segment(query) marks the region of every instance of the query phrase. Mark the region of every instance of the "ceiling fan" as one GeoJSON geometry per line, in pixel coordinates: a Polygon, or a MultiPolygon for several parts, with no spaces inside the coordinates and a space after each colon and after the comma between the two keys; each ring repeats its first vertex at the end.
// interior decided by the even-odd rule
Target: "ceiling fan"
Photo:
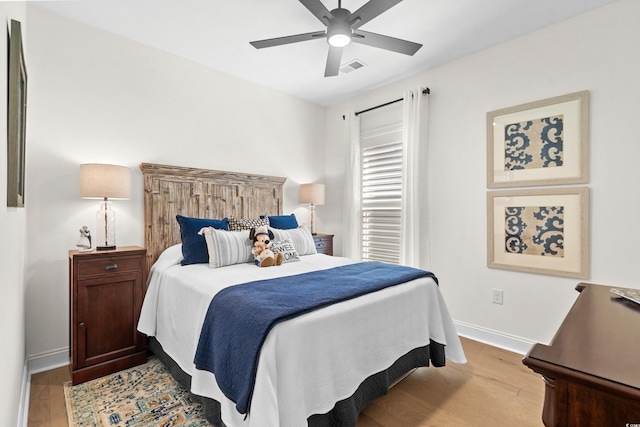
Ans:
{"type": "Polygon", "coordinates": [[[408,55],[414,55],[423,45],[416,43],[383,35],[360,30],[359,27],[375,18],[403,0],[371,0],[352,13],[341,6],[341,0],[338,0],[338,8],[329,11],[320,0],[298,0],[327,27],[325,30],[269,39],[250,42],[254,47],[258,49],[312,40],[326,37],[329,45],[329,49],[325,71],[325,77],[338,75],[343,49],[347,45],[353,42],[408,55]]]}

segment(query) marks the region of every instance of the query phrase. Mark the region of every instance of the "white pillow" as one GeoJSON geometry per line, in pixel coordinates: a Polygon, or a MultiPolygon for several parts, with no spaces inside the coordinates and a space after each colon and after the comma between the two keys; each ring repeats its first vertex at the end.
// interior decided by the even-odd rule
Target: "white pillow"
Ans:
{"type": "Polygon", "coordinates": [[[287,240],[278,241],[271,244],[271,250],[275,253],[282,253],[284,256],[284,262],[300,261],[299,255],[291,240],[287,238],[287,240]]]}
{"type": "Polygon", "coordinates": [[[310,231],[304,227],[298,227],[300,228],[283,230],[284,229],[271,229],[274,234],[274,241],[278,241],[291,240],[299,255],[308,255],[317,253],[315,243],[310,231]]]}
{"type": "Polygon", "coordinates": [[[251,249],[252,245],[249,236],[249,230],[237,231],[231,231],[219,230],[212,227],[204,227],[198,233],[205,236],[209,258],[209,266],[213,268],[217,268],[229,265],[252,262],[254,258],[251,249]]]}

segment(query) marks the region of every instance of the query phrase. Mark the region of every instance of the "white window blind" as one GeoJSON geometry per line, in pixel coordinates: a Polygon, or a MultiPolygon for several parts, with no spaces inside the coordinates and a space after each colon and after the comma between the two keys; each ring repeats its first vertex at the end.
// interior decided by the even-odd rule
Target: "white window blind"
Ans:
{"type": "Polygon", "coordinates": [[[380,261],[399,264],[400,254],[402,189],[403,178],[402,160],[402,122],[396,123],[361,131],[361,211],[362,259],[380,261]]]}

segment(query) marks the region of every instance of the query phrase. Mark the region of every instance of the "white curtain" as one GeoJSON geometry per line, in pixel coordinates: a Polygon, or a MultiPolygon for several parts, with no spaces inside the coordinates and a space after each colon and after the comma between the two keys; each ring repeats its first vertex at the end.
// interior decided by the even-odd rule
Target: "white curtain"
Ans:
{"type": "Polygon", "coordinates": [[[404,178],[402,200],[402,214],[400,263],[418,268],[428,269],[430,264],[429,240],[428,193],[428,146],[427,142],[428,128],[428,95],[423,95],[422,88],[407,91],[404,95],[403,116],[403,174],[404,178]]]}
{"type": "Polygon", "coordinates": [[[343,237],[343,256],[354,259],[361,260],[361,229],[360,225],[361,211],[360,180],[361,182],[360,141],[360,118],[351,110],[345,117],[344,138],[345,146],[349,147],[349,153],[345,156],[346,160],[345,168],[346,188],[344,193],[343,214],[343,229],[349,233],[343,237]]]}

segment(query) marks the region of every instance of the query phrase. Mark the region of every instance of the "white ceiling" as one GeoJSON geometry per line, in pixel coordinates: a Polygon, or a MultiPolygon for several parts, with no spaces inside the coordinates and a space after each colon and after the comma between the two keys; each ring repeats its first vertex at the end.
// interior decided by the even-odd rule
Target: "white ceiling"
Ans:
{"type": "MultiPolygon", "coordinates": [[[[136,41],[180,56],[228,73],[324,106],[336,104],[357,94],[428,69],[491,46],[550,25],[612,2],[616,0],[405,0],[360,28],[364,30],[420,43],[424,45],[413,57],[353,43],[344,49],[342,63],[357,59],[366,64],[362,69],[333,77],[323,78],[328,47],[325,39],[310,41],[258,50],[250,45],[251,41],[322,30],[326,27],[297,0],[113,0],[57,1],[30,2],[45,9],[136,41]]],[[[368,1],[364,0],[342,0],[342,7],[354,11],[368,1]]],[[[338,0],[321,0],[330,11],[338,6],[338,0]]]]}

